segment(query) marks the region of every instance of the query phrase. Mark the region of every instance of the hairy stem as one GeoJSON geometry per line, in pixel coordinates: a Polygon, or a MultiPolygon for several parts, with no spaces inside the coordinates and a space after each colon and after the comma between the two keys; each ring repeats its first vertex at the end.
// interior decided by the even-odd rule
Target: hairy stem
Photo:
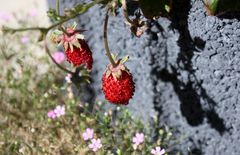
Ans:
{"type": "Polygon", "coordinates": [[[110,9],[107,9],[107,10],[104,22],[104,45],[106,50],[106,54],[113,67],[116,67],[117,64],[115,62],[112,56],[108,45],[107,32],[107,28],[109,15],[108,14],[110,9]]]}

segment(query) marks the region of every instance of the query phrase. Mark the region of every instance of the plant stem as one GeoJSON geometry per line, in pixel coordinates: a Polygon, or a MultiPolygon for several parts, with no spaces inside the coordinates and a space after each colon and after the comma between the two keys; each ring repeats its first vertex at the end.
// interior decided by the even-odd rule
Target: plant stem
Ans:
{"type": "Polygon", "coordinates": [[[18,28],[14,29],[14,28],[3,27],[2,30],[4,32],[8,32],[12,33],[26,31],[30,30],[35,31],[39,31],[43,32],[46,31],[44,32],[48,31],[48,28],[40,27],[36,27],[22,28],[18,28]]]}
{"type": "Polygon", "coordinates": [[[110,9],[108,7],[106,14],[104,22],[104,45],[106,50],[106,54],[109,60],[113,67],[117,67],[115,66],[117,65],[112,57],[111,53],[109,49],[107,37],[107,28],[109,15],[108,14],[110,9]]]}
{"type": "Polygon", "coordinates": [[[128,22],[132,25],[135,25],[135,23],[130,19],[128,15],[127,8],[126,0],[123,0],[123,4],[124,16],[127,21],[128,22]]]}
{"type": "Polygon", "coordinates": [[[44,43],[45,50],[48,55],[51,59],[56,65],[58,68],[70,74],[74,74],[75,73],[65,68],[56,62],[57,61],[53,58],[47,45],[47,39],[45,34],[44,43]]]}
{"type": "Polygon", "coordinates": [[[56,9],[57,15],[60,15],[60,0],[56,0],[56,9]]]}

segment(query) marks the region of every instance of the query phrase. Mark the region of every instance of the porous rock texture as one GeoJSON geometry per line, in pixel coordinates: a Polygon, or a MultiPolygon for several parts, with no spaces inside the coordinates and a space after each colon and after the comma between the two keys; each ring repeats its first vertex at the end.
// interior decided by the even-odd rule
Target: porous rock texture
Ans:
{"type": "MultiPolygon", "coordinates": [[[[136,38],[130,33],[129,28],[123,21],[124,20],[122,10],[120,10],[117,17],[110,17],[108,32],[110,50],[122,56],[129,54],[130,60],[127,64],[133,75],[136,85],[136,92],[128,107],[136,114],[146,119],[148,119],[157,113],[161,125],[165,124],[173,128],[180,141],[176,148],[181,150],[183,154],[188,154],[188,147],[193,154],[216,155],[240,155],[240,118],[238,114],[240,110],[240,83],[240,20],[235,18],[207,16],[202,1],[198,0],[174,0],[173,7],[173,12],[169,18],[160,18],[155,21],[149,21],[149,28],[145,34],[140,38],[136,38]]],[[[103,36],[103,22],[106,10],[96,5],[78,19],[81,26],[88,30],[85,34],[89,44],[93,52],[94,62],[93,72],[94,82],[91,87],[95,92],[97,99],[103,100],[101,88],[101,77],[108,62],[104,53],[103,36]]],[[[68,7],[73,6],[77,0],[74,1],[66,0],[63,6],[68,7]]]]}

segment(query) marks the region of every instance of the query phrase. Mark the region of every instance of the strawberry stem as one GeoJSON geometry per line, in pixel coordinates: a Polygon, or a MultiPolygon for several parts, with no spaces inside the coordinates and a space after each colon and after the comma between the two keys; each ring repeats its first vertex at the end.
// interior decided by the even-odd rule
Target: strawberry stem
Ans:
{"type": "Polygon", "coordinates": [[[109,60],[113,67],[116,67],[117,65],[114,60],[112,56],[108,45],[107,34],[107,28],[109,15],[108,14],[110,9],[108,7],[106,14],[104,24],[104,43],[106,51],[106,54],[109,60]]]}
{"type": "Polygon", "coordinates": [[[57,15],[60,15],[60,0],[56,0],[56,11],[57,15]]]}
{"type": "Polygon", "coordinates": [[[124,16],[128,23],[132,24],[130,25],[135,25],[135,23],[129,18],[127,10],[127,5],[126,0],[123,0],[123,6],[124,16]]]}
{"type": "Polygon", "coordinates": [[[56,61],[52,56],[49,49],[47,45],[47,39],[45,34],[45,36],[44,42],[45,50],[46,52],[51,59],[56,65],[58,68],[66,72],[66,73],[73,74],[75,73],[65,68],[58,63],[56,61]]]}

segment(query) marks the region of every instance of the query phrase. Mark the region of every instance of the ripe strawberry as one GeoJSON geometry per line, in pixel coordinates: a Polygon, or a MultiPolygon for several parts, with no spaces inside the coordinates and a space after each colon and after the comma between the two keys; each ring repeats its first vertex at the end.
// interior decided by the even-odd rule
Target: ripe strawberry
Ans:
{"type": "Polygon", "coordinates": [[[65,50],[67,61],[71,63],[75,66],[86,65],[86,66],[90,71],[92,68],[93,62],[92,53],[89,48],[86,42],[84,41],[86,40],[79,40],[79,44],[81,45],[81,48],[79,48],[75,46],[74,45],[73,49],[69,48],[65,50]]]}
{"type": "Polygon", "coordinates": [[[119,61],[120,63],[115,67],[114,68],[111,64],[109,65],[108,66],[106,71],[103,75],[102,80],[102,89],[105,95],[105,98],[109,101],[114,104],[120,104],[127,105],[129,101],[132,97],[134,94],[135,88],[133,80],[131,73],[129,73],[128,69],[125,67],[121,61],[119,61]]]}
{"type": "Polygon", "coordinates": [[[50,37],[51,39],[54,43],[58,43],[59,45],[63,45],[65,51],[66,57],[68,62],[72,63],[73,65],[77,67],[81,65],[86,65],[87,69],[91,70],[92,68],[93,62],[92,53],[88,45],[84,39],[84,36],[77,31],[75,30],[77,25],[76,23],[72,23],[74,24],[66,28],[64,32],[60,30],[55,30],[50,37]]]}

